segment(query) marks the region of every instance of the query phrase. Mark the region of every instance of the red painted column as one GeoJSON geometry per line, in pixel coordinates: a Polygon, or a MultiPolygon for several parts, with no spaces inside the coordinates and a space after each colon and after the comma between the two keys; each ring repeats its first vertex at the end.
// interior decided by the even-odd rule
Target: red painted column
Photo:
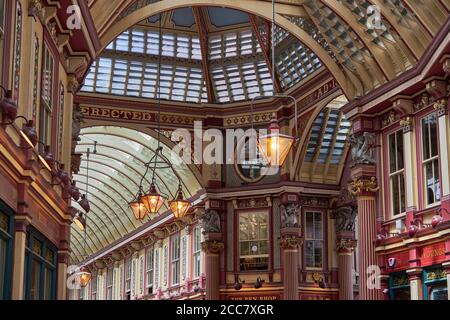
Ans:
{"type": "Polygon", "coordinates": [[[202,244],[202,248],[205,253],[205,264],[206,286],[206,300],[218,300],[220,296],[220,290],[219,292],[220,282],[220,275],[219,277],[220,269],[220,251],[224,249],[224,244],[221,242],[222,238],[222,233],[210,233],[205,235],[205,240],[202,244]]]}
{"type": "Polygon", "coordinates": [[[282,250],[283,260],[283,283],[284,287],[283,298],[285,300],[299,300],[298,287],[298,262],[299,246],[301,245],[302,241],[300,237],[300,229],[296,227],[281,228],[281,234],[280,245],[282,250]]]}
{"type": "Polygon", "coordinates": [[[353,253],[356,246],[356,240],[349,238],[341,237],[337,241],[338,263],[338,271],[339,293],[339,300],[354,300],[353,287],[352,271],[353,259],[353,253]]]}
{"type": "Polygon", "coordinates": [[[357,237],[358,243],[360,284],[359,293],[360,300],[373,300],[382,298],[381,291],[381,286],[378,285],[380,280],[380,274],[376,274],[378,265],[375,250],[375,246],[374,242],[377,234],[376,193],[378,189],[375,172],[375,166],[371,165],[360,165],[353,168],[351,173],[353,180],[349,188],[351,193],[356,196],[358,212],[358,233],[357,237]]]}

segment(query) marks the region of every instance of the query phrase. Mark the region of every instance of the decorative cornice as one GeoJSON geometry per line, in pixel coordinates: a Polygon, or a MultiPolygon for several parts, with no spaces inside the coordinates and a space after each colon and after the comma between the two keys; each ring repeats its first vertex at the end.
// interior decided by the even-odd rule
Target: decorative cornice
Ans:
{"type": "Polygon", "coordinates": [[[303,241],[301,237],[294,235],[285,235],[280,237],[280,245],[283,250],[293,250],[297,249],[302,245],[303,241]]]}
{"type": "Polygon", "coordinates": [[[350,183],[348,187],[350,193],[354,196],[358,196],[362,194],[360,193],[367,192],[373,193],[378,191],[379,189],[376,178],[373,175],[370,179],[362,177],[360,178],[354,178],[352,182],[350,183]]]}
{"type": "Polygon", "coordinates": [[[224,249],[224,243],[214,240],[210,241],[205,241],[201,243],[202,249],[204,251],[208,254],[217,254],[222,250],[224,249]]]}
{"type": "Polygon", "coordinates": [[[267,207],[271,206],[272,202],[270,197],[266,197],[262,198],[239,199],[241,200],[234,199],[232,202],[233,202],[233,206],[235,209],[248,208],[267,207]]]}

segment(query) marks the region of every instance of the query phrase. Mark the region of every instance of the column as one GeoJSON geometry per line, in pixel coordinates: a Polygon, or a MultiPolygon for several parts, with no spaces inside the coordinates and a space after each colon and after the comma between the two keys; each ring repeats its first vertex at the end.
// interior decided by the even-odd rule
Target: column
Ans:
{"type": "Polygon", "coordinates": [[[299,300],[298,287],[298,277],[299,247],[302,242],[300,235],[300,227],[286,227],[281,229],[281,234],[280,245],[282,250],[283,262],[283,281],[284,289],[283,296],[284,300],[299,300]]]}
{"type": "Polygon", "coordinates": [[[356,246],[356,240],[352,239],[342,238],[337,240],[338,266],[339,295],[339,300],[353,300],[354,297],[353,292],[352,265],[353,265],[353,252],[356,246]]]}
{"type": "Polygon", "coordinates": [[[405,272],[409,275],[410,285],[411,300],[423,300],[423,284],[421,274],[422,276],[422,268],[418,267],[416,268],[410,269],[405,272]]]}
{"type": "Polygon", "coordinates": [[[15,227],[14,250],[13,270],[12,287],[12,296],[11,296],[13,300],[24,300],[24,295],[25,269],[25,259],[26,237],[26,233],[29,222],[26,218],[22,219],[18,219],[16,216],[15,227]]]}
{"type": "Polygon", "coordinates": [[[350,192],[356,197],[357,203],[358,225],[358,242],[360,285],[359,294],[360,300],[373,300],[381,298],[379,282],[379,275],[376,270],[378,266],[376,257],[374,240],[376,239],[377,230],[376,207],[376,193],[378,189],[377,181],[375,177],[375,166],[362,164],[354,167],[351,173],[353,180],[349,187],[350,192]]]}
{"type": "Polygon", "coordinates": [[[204,236],[204,240],[202,243],[202,249],[205,253],[205,264],[206,286],[206,300],[218,300],[220,296],[220,251],[222,251],[224,247],[220,216],[216,210],[207,209],[201,218],[202,227],[204,236]]]}
{"type": "Polygon", "coordinates": [[[206,300],[219,300],[220,295],[219,288],[220,281],[219,277],[220,267],[220,260],[219,262],[220,255],[220,251],[224,248],[224,244],[217,240],[212,240],[211,234],[205,236],[205,238],[211,239],[206,241],[202,242],[202,248],[205,253],[205,264],[206,286],[206,300]]]}
{"type": "MultiPolygon", "coordinates": [[[[446,98],[444,98],[434,104],[434,107],[437,113],[438,121],[438,140],[440,156],[439,158],[441,170],[441,189],[442,187],[441,196],[441,206],[446,209],[450,212],[450,174],[449,170],[450,166],[450,158],[449,136],[448,101],[446,98]]],[[[444,221],[450,218],[448,214],[443,214],[444,221]]]]}
{"type": "Polygon", "coordinates": [[[69,259],[69,251],[63,250],[65,251],[58,251],[57,263],[57,292],[56,299],[59,300],[66,300],[67,298],[67,271],[69,259]]]}

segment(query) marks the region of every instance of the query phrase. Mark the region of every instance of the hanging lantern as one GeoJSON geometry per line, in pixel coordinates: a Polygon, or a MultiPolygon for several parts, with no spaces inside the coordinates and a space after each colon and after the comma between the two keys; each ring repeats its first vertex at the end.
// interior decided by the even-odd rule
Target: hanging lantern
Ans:
{"type": "Polygon", "coordinates": [[[81,288],[82,287],[86,287],[90,281],[92,276],[90,272],[88,272],[86,268],[82,267],[80,272],[78,274],[79,279],[81,288]]]}
{"type": "Polygon", "coordinates": [[[183,218],[186,214],[188,210],[191,206],[191,203],[183,198],[183,194],[181,186],[181,184],[178,189],[176,198],[173,200],[169,202],[169,206],[175,218],[178,219],[183,218]]]}
{"type": "Polygon", "coordinates": [[[143,220],[148,213],[148,211],[145,206],[141,199],[142,196],[140,192],[139,193],[135,199],[134,201],[129,202],[129,206],[132,211],[134,215],[137,220],[143,220]]]}
{"type": "Polygon", "coordinates": [[[4,92],[4,96],[0,101],[0,111],[2,112],[4,119],[7,119],[12,121],[16,118],[17,114],[17,110],[18,108],[16,102],[13,100],[12,95],[12,91],[10,90],[6,90],[2,87],[0,88],[2,88],[4,92]]]}
{"type": "Polygon", "coordinates": [[[149,192],[141,197],[141,200],[148,212],[152,214],[154,213],[158,213],[163,204],[165,200],[165,199],[162,195],[157,192],[155,184],[152,181],[149,192]]]}
{"type": "Polygon", "coordinates": [[[280,129],[275,116],[272,117],[271,123],[268,134],[260,137],[258,140],[258,148],[268,164],[271,166],[282,166],[286,159],[296,139],[292,136],[279,133],[280,129]]]}
{"type": "Polygon", "coordinates": [[[28,122],[24,123],[22,130],[20,132],[21,135],[30,148],[34,148],[37,145],[38,141],[38,135],[36,129],[34,128],[34,124],[33,120],[29,120],[28,122]]]}
{"type": "Polygon", "coordinates": [[[89,200],[85,197],[87,196],[83,194],[82,196],[81,194],[81,199],[78,203],[83,209],[87,214],[90,210],[90,205],[89,200]]]}
{"type": "Polygon", "coordinates": [[[76,182],[74,181],[73,180],[71,184],[68,188],[68,194],[74,199],[72,200],[78,201],[80,197],[80,192],[78,188],[76,186],[76,182]]]}

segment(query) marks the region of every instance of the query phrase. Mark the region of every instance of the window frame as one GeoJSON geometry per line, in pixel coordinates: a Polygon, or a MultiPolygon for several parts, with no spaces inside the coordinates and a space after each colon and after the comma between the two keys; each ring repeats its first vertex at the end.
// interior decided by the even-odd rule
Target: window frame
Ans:
{"type": "Polygon", "coordinates": [[[200,225],[196,225],[192,233],[192,279],[197,279],[201,276],[202,270],[202,249],[201,245],[202,239],[202,229],[200,225]],[[198,246],[197,248],[197,243],[196,234],[199,233],[199,237],[198,246]]]}
{"type": "Polygon", "coordinates": [[[235,245],[235,252],[237,253],[236,266],[236,270],[242,273],[269,272],[272,268],[272,256],[273,252],[272,247],[272,236],[271,238],[272,230],[272,225],[271,210],[262,208],[260,209],[250,209],[236,210],[235,223],[235,231],[236,236],[235,245]],[[263,269],[259,270],[255,269],[249,270],[241,270],[241,266],[240,231],[240,216],[243,214],[252,214],[250,213],[261,214],[265,214],[267,217],[267,269],[263,269]]]}
{"type": "Polygon", "coordinates": [[[181,240],[180,233],[179,233],[172,235],[170,238],[170,286],[175,286],[180,284],[181,280],[181,240]],[[175,250],[175,244],[177,244],[177,250],[175,250]],[[179,254],[175,255],[176,251],[179,254]]]}
{"type": "Polygon", "coordinates": [[[305,270],[310,270],[321,271],[327,269],[327,263],[328,265],[327,256],[328,252],[326,246],[327,242],[327,238],[326,231],[327,230],[326,223],[326,214],[325,210],[317,208],[304,208],[302,214],[304,242],[303,245],[303,266],[305,270]],[[322,240],[314,238],[312,239],[307,239],[307,232],[306,228],[307,228],[306,222],[308,213],[320,213],[322,218],[322,240]],[[312,267],[307,265],[307,241],[322,241],[322,263],[321,267],[312,267]]]}
{"type": "Polygon", "coordinates": [[[389,216],[393,219],[397,219],[406,216],[406,204],[405,167],[404,141],[404,134],[402,128],[397,128],[391,131],[386,134],[386,147],[387,157],[386,161],[387,175],[387,184],[389,192],[388,196],[389,198],[389,216]],[[397,166],[398,164],[397,158],[397,154],[395,155],[396,159],[395,158],[396,171],[392,172],[390,166],[391,162],[390,139],[391,136],[394,136],[395,142],[396,149],[397,151],[398,139],[397,135],[400,134],[402,141],[402,146],[403,168],[398,170],[397,166]],[[400,179],[400,175],[403,176],[403,183],[404,211],[401,211],[401,188],[399,182],[399,208],[400,212],[396,214],[393,212],[394,208],[393,183],[395,178],[400,179]]]}
{"type": "Polygon", "coordinates": [[[113,273],[114,267],[108,267],[106,273],[106,300],[113,300],[113,292],[114,286],[113,287],[114,280],[113,273]]]}
{"type": "Polygon", "coordinates": [[[124,268],[124,296],[127,296],[128,292],[131,296],[131,289],[132,269],[132,258],[130,257],[125,259],[124,268]]]}
{"type": "Polygon", "coordinates": [[[154,269],[154,246],[150,246],[146,248],[145,253],[145,287],[147,290],[147,294],[151,294],[153,291],[153,285],[154,281],[153,277],[154,269]],[[151,287],[151,292],[149,292],[149,291],[151,287]],[[149,284],[149,280],[150,278],[150,282],[149,284]]]}
{"type": "Polygon", "coordinates": [[[91,280],[91,300],[98,300],[98,275],[94,275],[91,280]]]}
{"type": "MultiPolygon", "coordinates": [[[[441,200],[442,194],[440,194],[440,199],[432,203],[428,204],[427,198],[426,171],[426,164],[431,163],[434,169],[433,162],[436,161],[437,163],[438,176],[439,182],[438,180],[439,191],[442,192],[442,181],[441,177],[440,160],[440,149],[441,148],[437,147],[437,154],[426,159],[424,157],[425,146],[423,142],[423,136],[422,125],[424,120],[428,117],[434,116],[436,121],[436,145],[439,146],[439,118],[434,110],[430,112],[426,112],[418,117],[417,125],[417,129],[420,148],[420,161],[419,170],[421,177],[420,185],[422,192],[421,200],[423,209],[431,208],[437,206],[441,204],[441,200]]],[[[430,140],[430,148],[432,144],[430,140]]],[[[433,177],[434,175],[434,170],[433,171],[433,177]]],[[[433,197],[436,199],[436,196],[433,197]]],[[[428,129],[429,131],[429,124],[428,129]]]]}
{"type": "Polygon", "coordinates": [[[31,300],[32,276],[32,270],[33,261],[39,265],[39,287],[38,300],[45,300],[45,275],[47,270],[49,270],[51,278],[50,277],[51,285],[48,300],[52,300],[56,299],[57,281],[57,247],[52,243],[43,235],[30,225],[27,231],[27,235],[25,253],[25,291],[24,295],[26,300],[31,300]],[[37,254],[32,250],[34,241],[37,241],[41,243],[41,250],[44,256],[37,254]],[[54,254],[51,262],[45,259],[45,253],[48,249],[54,254]]]}
{"type": "Polygon", "coordinates": [[[56,89],[55,84],[57,81],[56,73],[57,75],[56,64],[57,58],[56,58],[52,49],[52,45],[50,44],[44,39],[44,42],[42,50],[41,73],[41,85],[39,119],[39,128],[38,132],[40,141],[47,145],[52,145],[52,134],[53,116],[56,109],[56,102],[54,98],[56,89]],[[51,76],[49,76],[49,100],[47,101],[44,94],[45,90],[45,86],[44,85],[46,76],[47,58],[49,58],[49,66],[50,64],[49,73],[51,70],[51,76]]]}

